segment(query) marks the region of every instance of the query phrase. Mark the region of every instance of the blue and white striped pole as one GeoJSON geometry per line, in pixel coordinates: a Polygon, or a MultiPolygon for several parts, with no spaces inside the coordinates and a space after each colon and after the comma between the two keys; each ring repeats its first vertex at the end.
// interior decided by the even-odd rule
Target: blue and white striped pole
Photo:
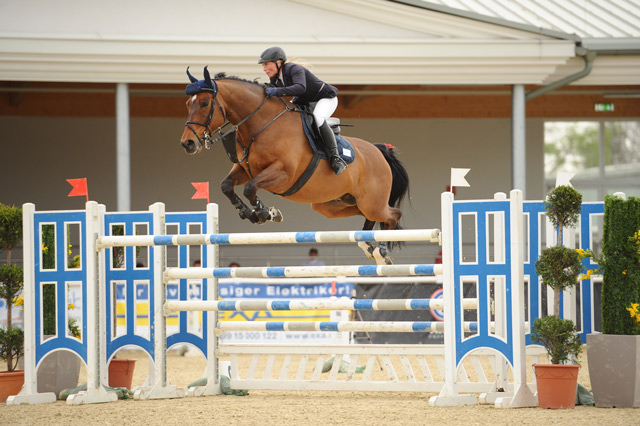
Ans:
{"type": "Polygon", "coordinates": [[[213,244],[224,245],[285,244],[308,243],[338,243],[361,242],[394,241],[419,241],[440,242],[440,229],[423,229],[413,230],[405,229],[403,230],[349,231],[288,232],[255,233],[211,234],[167,235],[108,236],[99,237],[98,248],[102,248],[118,246],[154,246],[163,245],[167,246],[190,245],[209,245],[213,244]]]}
{"type": "MultiPolygon", "coordinates": [[[[444,331],[444,322],[374,322],[346,321],[342,322],[320,321],[274,321],[262,322],[240,321],[223,321],[218,323],[217,334],[234,331],[279,331],[326,332],[436,332],[440,333],[444,331]]],[[[477,332],[477,322],[466,322],[464,326],[465,332],[477,332]]]]}
{"type": "MultiPolygon", "coordinates": [[[[397,310],[401,311],[437,309],[442,311],[444,303],[442,299],[350,299],[338,299],[276,300],[240,300],[218,301],[181,301],[175,300],[167,301],[164,306],[165,315],[180,311],[235,311],[239,312],[254,311],[285,311],[318,310],[330,311],[339,310],[397,310]]],[[[464,309],[477,309],[478,300],[474,298],[465,298],[463,304],[464,309]]]]}
{"type": "Polygon", "coordinates": [[[442,264],[415,264],[413,265],[351,265],[315,266],[267,267],[208,268],[166,268],[164,276],[165,281],[180,279],[232,278],[271,278],[294,277],[299,278],[308,277],[365,276],[403,276],[438,275],[442,274],[442,264]]]}

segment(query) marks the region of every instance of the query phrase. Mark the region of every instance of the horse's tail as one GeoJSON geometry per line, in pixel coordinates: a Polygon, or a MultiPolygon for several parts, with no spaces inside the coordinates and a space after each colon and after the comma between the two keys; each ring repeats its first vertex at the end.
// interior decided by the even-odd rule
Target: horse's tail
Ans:
{"type": "MultiPolygon", "coordinates": [[[[392,185],[389,200],[388,202],[389,206],[399,208],[404,198],[409,192],[409,176],[403,164],[396,156],[396,150],[394,146],[387,144],[374,144],[381,152],[391,168],[392,174],[392,185]]],[[[398,224],[395,229],[402,229],[398,224]]],[[[384,226],[381,222],[380,227],[384,226]]]]}

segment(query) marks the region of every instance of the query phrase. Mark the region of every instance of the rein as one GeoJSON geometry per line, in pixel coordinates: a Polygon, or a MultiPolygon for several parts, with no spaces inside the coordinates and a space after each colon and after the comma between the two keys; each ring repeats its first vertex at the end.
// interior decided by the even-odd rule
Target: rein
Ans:
{"type": "Polygon", "coordinates": [[[192,131],[200,143],[208,150],[217,140],[222,140],[225,149],[231,161],[235,163],[241,163],[246,162],[249,174],[253,178],[248,159],[250,148],[258,135],[285,113],[289,111],[298,111],[297,108],[288,106],[286,101],[281,98],[277,98],[284,103],[285,109],[268,122],[259,130],[253,136],[246,147],[238,140],[236,135],[238,128],[256,114],[264,105],[269,98],[265,97],[257,108],[250,113],[237,124],[232,123],[228,120],[224,107],[220,103],[220,109],[223,115],[224,123],[213,131],[210,131],[211,122],[214,114],[218,89],[217,85],[213,79],[212,81],[215,86],[213,90],[207,89],[201,89],[212,94],[212,99],[206,124],[195,121],[187,121],[185,125],[192,131]],[[205,127],[203,137],[199,137],[192,124],[205,127]],[[239,145],[243,150],[243,154],[242,158],[238,160],[235,150],[235,144],[239,145]],[[227,126],[231,126],[234,128],[225,132],[227,126]],[[219,135],[213,139],[211,136],[217,133],[219,135]]]}
{"type": "MultiPolygon", "coordinates": [[[[248,159],[249,151],[251,146],[259,134],[263,132],[266,128],[272,124],[280,117],[284,114],[289,111],[296,111],[296,107],[292,108],[288,106],[286,102],[281,98],[277,98],[284,103],[285,109],[283,110],[271,120],[267,123],[256,133],[254,135],[249,142],[246,147],[238,141],[236,142],[243,148],[243,155],[242,159],[237,162],[241,163],[246,160],[248,171],[252,179],[254,177],[251,171],[250,166],[248,159]]],[[[241,121],[236,127],[236,128],[250,117],[255,113],[263,106],[267,99],[266,96],[265,98],[257,109],[253,111],[250,115],[241,121]]]]}

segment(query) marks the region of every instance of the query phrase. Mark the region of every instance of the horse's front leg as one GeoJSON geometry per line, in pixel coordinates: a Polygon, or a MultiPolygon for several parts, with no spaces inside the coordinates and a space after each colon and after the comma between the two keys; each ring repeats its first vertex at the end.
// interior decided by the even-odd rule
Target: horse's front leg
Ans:
{"type": "Polygon", "coordinates": [[[260,224],[270,221],[277,222],[281,222],[283,219],[282,213],[276,207],[265,207],[261,200],[257,196],[258,189],[279,185],[287,180],[288,177],[285,172],[281,162],[274,162],[245,184],[243,194],[249,201],[253,207],[253,215],[252,222],[260,224]]]}
{"type": "Polygon", "coordinates": [[[253,222],[252,218],[253,214],[252,210],[242,201],[234,191],[234,187],[245,183],[249,180],[249,176],[243,168],[237,164],[234,164],[230,172],[221,183],[221,189],[223,193],[231,202],[238,212],[241,219],[248,219],[253,222]]]}

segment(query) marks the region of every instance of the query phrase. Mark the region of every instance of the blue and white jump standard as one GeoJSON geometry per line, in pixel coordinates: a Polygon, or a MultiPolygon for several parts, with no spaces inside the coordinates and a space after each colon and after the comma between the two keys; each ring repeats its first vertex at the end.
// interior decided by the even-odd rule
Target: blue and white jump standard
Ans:
{"type": "MultiPolygon", "coordinates": [[[[435,406],[476,404],[478,399],[504,407],[536,406],[536,399],[526,381],[525,321],[531,323],[540,315],[538,279],[531,267],[540,251],[538,229],[542,202],[526,203],[526,216],[520,191],[511,191],[508,201],[504,193],[489,201],[454,201],[451,192],[441,196],[441,232],[436,229],[421,230],[219,234],[217,205],[209,204],[205,213],[165,213],[163,204],[157,202],[145,212],[106,213],[104,206],[88,201],[85,211],[57,212],[36,212],[33,204],[24,204],[25,334],[25,384],[19,395],[8,398],[8,404],[53,402],[56,395],[37,393],[37,369],[43,358],[57,349],[76,353],[87,365],[87,391],[68,398],[67,404],[107,402],[115,400],[115,394],[106,391],[108,361],[124,346],[135,346],[145,351],[153,362],[147,382],[152,385],[136,389],[135,399],[183,397],[186,392],[169,384],[166,375],[167,347],[187,343],[197,348],[207,357],[207,386],[188,390],[189,395],[220,394],[218,356],[230,356],[232,389],[357,390],[438,392],[428,403],[435,406]],[[377,241],[421,241],[442,243],[443,265],[348,265],[317,267],[219,268],[218,259],[219,245],[246,244],[356,243],[377,241]],[[352,277],[360,279],[415,277],[421,279],[442,275],[444,299],[354,300],[343,299],[325,300],[218,301],[218,280],[313,280],[322,277],[352,277]],[[274,331],[301,330],[424,332],[436,330],[444,332],[444,348],[433,345],[327,345],[323,346],[218,344],[219,333],[246,328],[274,331]],[[391,310],[443,309],[446,313],[444,323],[414,322],[248,322],[218,321],[218,311],[342,310],[391,310]],[[494,382],[468,383],[462,362],[478,353],[500,356],[494,382]],[[81,338],[76,338],[66,333],[66,293],[68,284],[81,285],[81,338]],[[56,285],[57,335],[45,340],[42,334],[42,285],[56,285]],[[56,230],[56,268],[46,271],[42,266],[42,225],[53,225],[56,230]],[[81,232],[80,267],[72,268],[67,265],[65,231],[68,224],[77,224],[81,232]],[[264,380],[253,376],[257,359],[254,355],[249,377],[240,378],[237,360],[248,354],[269,356],[264,380]],[[288,379],[284,366],[279,378],[270,378],[270,368],[276,355],[283,355],[288,366],[292,355],[303,357],[295,380],[288,379]],[[137,314],[135,302],[141,293],[148,297],[148,335],[135,334],[134,324],[137,314]],[[115,288],[119,285],[125,298],[125,326],[121,334],[115,333],[115,288]],[[442,356],[442,382],[434,379],[424,357],[433,355],[442,356]],[[202,311],[202,328],[199,335],[186,327],[188,311],[202,311]],[[469,247],[462,220],[472,220],[475,229],[473,253],[463,253],[463,243],[469,247]],[[203,268],[189,268],[188,246],[198,246],[203,268]],[[386,368],[390,381],[373,381],[371,376],[376,359],[386,368]],[[180,330],[167,336],[167,316],[178,311],[180,330]],[[524,265],[529,282],[529,318],[524,319],[524,265]],[[352,357],[346,380],[337,380],[340,363],[347,355],[352,357]],[[309,356],[319,356],[311,380],[305,378],[304,368],[309,356]],[[361,381],[356,380],[354,374],[358,357],[369,356],[361,381]],[[398,356],[408,380],[401,382],[389,357],[398,356]],[[328,380],[321,380],[322,361],[335,356],[328,380]],[[135,262],[138,247],[146,247],[148,265],[140,267],[135,262]],[[178,250],[178,266],[166,267],[166,250],[178,250]],[[200,300],[187,300],[188,285],[201,286],[200,300]],[[471,282],[475,289],[474,299],[463,298],[463,289],[471,282]],[[167,300],[168,287],[174,285],[180,300],[167,300]],[[477,310],[475,321],[465,321],[465,308],[477,310]],[[417,381],[412,356],[426,380],[417,381]],[[117,246],[124,257],[122,266],[114,261],[117,246]],[[514,383],[508,383],[506,365],[512,366],[514,383]],[[523,217],[529,220],[527,239],[523,238],[523,217]],[[112,235],[114,225],[123,228],[124,236],[112,235]],[[197,223],[203,234],[191,234],[190,227],[197,223]],[[527,240],[529,252],[525,263],[523,240],[527,240]],[[167,235],[167,226],[178,229],[175,235],[167,235]],[[146,228],[145,235],[136,235],[140,226],[146,228]]],[[[584,281],[582,295],[583,334],[592,330],[592,312],[590,280],[584,281]]],[[[583,205],[582,226],[602,211],[602,204],[583,205]]],[[[564,297],[564,311],[574,314],[569,297],[564,297]]],[[[590,248],[590,238],[581,238],[581,248],[590,248]]],[[[590,237],[589,227],[580,233],[590,237]]]]}

